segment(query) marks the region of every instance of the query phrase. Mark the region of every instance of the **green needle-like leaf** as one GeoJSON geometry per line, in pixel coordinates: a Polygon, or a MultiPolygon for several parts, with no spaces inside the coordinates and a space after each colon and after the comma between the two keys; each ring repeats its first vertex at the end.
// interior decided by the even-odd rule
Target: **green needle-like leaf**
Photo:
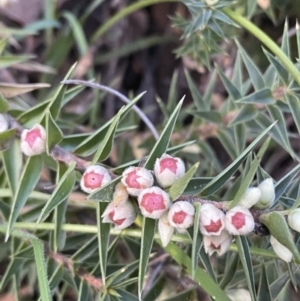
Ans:
{"type": "Polygon", "coordinates": [[[63,138],[63,134],[62,132],[53,118],[50,111],[48,110],[46,113],[46,126],[47,140],[46,147],[47,153],[48,155],[53,146],[60,143],[61,142],[63,138]]]}

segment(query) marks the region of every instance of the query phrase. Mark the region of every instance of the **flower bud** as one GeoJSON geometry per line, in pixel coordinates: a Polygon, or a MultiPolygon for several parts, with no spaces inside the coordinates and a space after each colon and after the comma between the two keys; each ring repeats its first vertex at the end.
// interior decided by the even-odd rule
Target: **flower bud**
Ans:
{"type": "Polygon", "coordinates": [[[0,133],[7,131],[9,128],[9,123],[4,114],[0,114],[0,133]]]}
{"type": "Polygon", "coordinates": [[[228,297],[233,301],[252,301],[252,299],[248,290],[240,288],[241,289],[229,290],[227,293],[228,297]]]}
{"type": "Polygon", "coordinates": [[[81,189],[85,192],[90,194],[103,186],[107,184],[111,181],[111,177],[107,169],[99,165],[92,165],[88,167],[87,167],[83,175],[82,176],[80,183],[81,189]]]}
{"type": "Polygon", "coordinates": [[[270,242],[272,246],[274,251],[277,255],[278,257],[287,262],[291,262],[293,257],[293,255],[291,251],[280,243],[271,235],[270,242]]]}
{"type": "Polygon", "coordinates": [[[165,211],[169,209],[170,205],[170,200],[169,196],[165,191],[158,187],[154,186],[143,190],[140,194],[138,198],[139,207],[143,216],[148,217],[153,219],[157,219],[161,217],[164,213],[165,211]]]}
{"type": "Polygon", "coordinates": [[[300,208],[293,210],[288,214],[288,223],[290,227],[291,228],[296,231],[299,232],[300,232],[300,208]]]}
{"type": "Polygon", "coordinates": [[[258,188],[261,190],[261,196],[260,200],[256,203],[255,208],[261,209],[265,209],[271,207],[275,199],[275,189],[273,181],[270,177],[259,184],[258,188]]]}
{"type": "Polygon", "coordinates": [[[156,159],[156,161],[154,167],[154,172],[156,179],[160,185],[161,186],[165,188],[170,186],[177,180],[182,177],[185,173],[185,167],[183,161],[179,158],[170,156],[166,154],[163,154],[161,158],[156,159]]]}
{"type": "Polygon", "coordinates": [[[216,236],[214,235],[208,236],[204,235],[203,237],[203,241],[205,252],[209,254],[210,257],[214,252],[217,252],[219,256],[223,255],[228,249],[230,245],[232,240],[232,236],[225,230],[223,230],[220,235],[216,236]]]}
{"type": "Polygon", "coordinates": [[[168,214],[168,218],[170,223],[173,227],[182,229],[186,229],[192,226],[194,219],[195,210],[194,206],[189,203],[190,202],[182,201],[178,201],[171,206],[168,214]]]}
{"type": "Polygon", "coordinates": [[[138,196],[141,192],[143,189],[148,188],[152,186],[154,181],[152,174],[150,171],[144,168],[140,167],[128,167],[123,173],[122,178],[122,182],[126,187],[129,194],[133,196],[138,196]]]}
{"type": "Polygon", "coordinates": [[[33,156],[41,154],[45,152],[46,146],[46,132],[44,128],[44,127],[37,123],[34,127],[28,130],[26,129],[23,130],[21,136],[21,149],[23,153],[27,156],[33,156]]]}
{"type": "Polygon", "coordinates": [[[162,242],[162,246],[165,247],[166,247],[171,239],[172,236],[174,231],[174,228],[170,223],[168,219],[168,212],[166,212],[159,218],[158,225],[158,231],[162,242]]]}
{"type": "Polygon", "coordinates": [[[115,186],[115,190],[113,196],[113,201],[116,206],[122,202],[126,201],[128,198],[128,193],[125,185],[121,182],[120,182],[115,186]]]}
{"type": "Polygon", "coordinates": [[[236,206],[227,212],[225,218],[226,229],[230,234],[237,235],[246,235],[253,231],[255,226],[254,218],[248,209],[238,206],[236,206]]]}
{"type": "Polygon", "coordinates": [[[245,192],[240,201],[238,205],[245,208],[250,208],[253,206],[260,200],[261,196],[261,191],[259,188],[255,187],[249,187],[245,192]]]}
{"type": "Polygon", "coordinates": [[[115,229],[119,229],[120,230],[126,228],[131,225],[134,221],[137,215],[136,209],[135,208],[133,204],[129,201],[125,201],[116,205],[113,201],[106,208],[103,214],[102,215],[103,219],[103,223],[112,223],[115,225],[115,229]]]}
{"type": "Polygon", "coordinates": [[[220,210],[213,205],[211,204],[203,204],[200,209],[200,232],[204,235],[210,236],[211,235],[220,235],[222,230],[225,228],[225,214],[220,210]]]}

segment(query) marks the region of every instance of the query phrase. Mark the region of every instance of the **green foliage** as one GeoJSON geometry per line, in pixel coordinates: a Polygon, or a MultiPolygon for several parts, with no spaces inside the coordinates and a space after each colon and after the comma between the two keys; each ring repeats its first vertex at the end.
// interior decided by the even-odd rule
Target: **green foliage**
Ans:
{"type": "MultiPolygon", "coordinates": [[[[299,286],[299,233],[292,235],[286,220],[288,213],[300,205],[299,171],[300,99],[300,28],[295,26],[295,37],[290,37],[289,21],[284,23],[281,48],[254,23],[264,13],[274,22],[281,22],[288,8],[276,0],[265,10],[258,8],[256,1],[199,1],[181,0],[188,13],[171,17],[173,24],[182,34],[182,42],[175,52],[178,57],[189,57],[199,67],[206,67],[210,75],[204,92],[200,92],[194,73],[187,66],[184,75],[177,69],[173,74],[166,100],[157,96],[162,123],[153,125],[147,116],[148,110],[142,103],[143,94],[126,96],[111,88],[85,80],[70,88],[69,84],[77,84],[71,79],[84,58],[89,58],[94,46],[110,31],[107,39],[114,39],[113,29],[120,20],[138,10],[162,2],[157,0],[142,0],[126,6],[91,32],[86,33],[89,19],[98,7],[108,4],[102,0],[93,0],[87,7],[75,6],[73,10],[58,13],[54,1],[46,0],[44,8],[44,18],[19,29],[3,26],[4,39],[0,40],[0,69],[13,68],[25,62],[31,64],[34,56],[25,54],[14,54],[11,45],[42,30],[45,34],[41,38],[45,47],[37,83],[0,83],[0,113],[7,117],[10,129],[0,132],[1,159],[0,178],[0,232],[4,234],[0,252],[0,261],[3,273],[0,278],[1,294],[11,292],[17,295],[25,282],[33,291],[38,291],[40,300],[65,300],[68,293],[78,300],[192,300],[197,300],[197,290],[217,301],[229,301],[228,292],[243,288],[248,289],[252,301],[290,300],[289,293],[299,286]],[[165,153],[184,158],[188,172],[167,189],[172,202],[185,198],[195,205],[195,218],[193,226],[183,233],[173,235],[168,246],[162,249],[156,221],[139,215],[130,229],[118,229],[103,221],[102,214],[115,197],[114,192],[124,169],[130,166],[141,166],[152,170],[156,159],[165,153]],[[262,235],[236,236],[225,255],[218,257],[206,253],[202,235],[199,231],[201,203],[213,201],[224,211],[237,205],[248,187],[255,186],[270,176],[276,178],[274,203],[267,212],[251,211],[257,224],[254,231],[262,235]],[[25,158],[21,153],[20,138],[23,128],[28,128],[38,123],[44,126],[47,134],[46,154],[25,158]],[[108,168],[113,178],[111,182],[86,196],[79,190],[81,175],[89,164],[100,164],[108,168]],[[109,119],[97,113],[108,94],[113,94],[127,104],[109,119]],[[268,232],[293,253],[293,261],[285,266],[278,255],[271,250],[268,232]],[[265,69],[243,39],[243,28],[263,43],[263,50],[259,57],[268,65],[265,69]],[[225,40],[237,52],[229,74],[215,57],[223,57],[225,40]],[[73,101],[81,97],[85,86],[101,90],[92,92],[93,103],[81,101],[80,114],[74,114],[69,110],[73,101]],[[66,68],[67,57],[78,49],[79,64],[66,68]],[[175,287],[179,278],[186,278],[192,285],[186,286],[178,294],[175,287]],[[188,96],[179,95],[178,84],[184,77],[186,81],[188,96]],[[221,105],[214,102],[215,93],[221,86],[225,90],[221,105]],[[139,121],[133,114],[134,110],[146,126],[147,136],[140,136],[139,121]],[[291,162],[289,167],[279,172],[281,160],[291,162]],[[48,66],[68,72],[54,76],[52,69],[48,66]],[[133,137],[139,141],[140,148],[133,144],[133,137]],[[144,157],[137,155],[142,148],[144,157]]],[[[94,62],[103,64],[112,58],[125,57],[135,51],[178,40],[175,36],[151,36],[94,58],[94,62]]],[[[94,79],[97,69],[93,63],[86,72],[88,79],[94,79]]],[[[137,207],[136,199],[130,196],[129,200],[137,207]]],[[[120,83],[112,79],[111,86],[120,83]]],[[[16,300],[26,300],[21,296],[16,296],[16,300]]],[[[180,2],[175,0],[166,0],[163,2],[180,2]]]]}

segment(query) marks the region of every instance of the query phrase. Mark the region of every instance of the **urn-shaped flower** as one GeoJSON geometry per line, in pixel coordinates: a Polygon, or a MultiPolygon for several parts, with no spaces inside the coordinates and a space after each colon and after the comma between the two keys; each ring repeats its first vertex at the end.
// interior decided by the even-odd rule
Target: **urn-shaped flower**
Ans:
{"type": "Polygon", "coordinates": [[[254,219],[252,215],[249,210],[240,206],[236,206],[227,212],[225,218],[226,229],[230,234],[237,235],[246,235],[253,231],[254,229],[255,224],[254,219]]]}
{"type": "Polygon", "coordinates": [[[298,208],[293,210],[288,214],[288,223],[290,227],[291,228],[296,231],[299,232],[300,232],[300,209],[298,208]]]}
{"type": "Polygon", "coordinates": [[[249,187],[245,192],[244,194],[239,202],[239,206],[241,206],[248,209],[255,205],[260,199],[261,197],[261,190],[257,187],[249,187]]]}
{"type": "Polygon", "coordinates": [[[126,187],[127,190],[130,195],[134,196],[138,196],[141,192],[144,189],[153,186],[154,179],[151,172],[148,170],[142,167],[129,167],[123,172],[122,177],[122,182],[126,187]]]}
{"type": "Polygon", "coordinates": [[[138,198],[139,207],[143,216],[148,217],[154,219],[158,219],[169,209],[170,205],[170,200],[169,196],[165,191],[158,187],[154,186],[143,190],[140,194],[138,198]]]}
{"type": "Polygon", "coordinates": [[[171,206],[169,210],[168,217],[170,223],[173,227],[181,229],[186,229],[192,226],[194,221],[195,207],[188,202],[184,201],[178,201],[171,206]]]}
{"type": "Polygon", "coordinates": [[[155,177],[160,186],[165,187],[163,188],[169,187],[177,180],[182,177],[185,173],[185,166],[183,162],[180,158],[169,156],[171,155],[163,154],[160,158],[156,159],[155,165],[154,166],[154,171],[155,177]]]}
{"type": "Polygon", "coordinates": [[[280,243],[271,235],[270,240],[270,242],[272,246],[274,251],[277,255],[278,257],[287,262],[291,262],[293,257],[293,255],[291,251],[280,243]]]}
{"type": "Polygon", "coordinates": [[[211,204],[203,204],[200,209],[200,230],[202,234],[207,236],[214,235],[218,236],[225,227],[225,214],[220,210],[213,205],[211,204]]]}
{"type": "Polygon", "coordinates": [[[215,251],[220,256],[224,254],[228,249],[230,245],[232,240],[232,236],[225,230],[223,230],[220,235],[216,236],[214,235],[208,236],[204,235],[203,237],[203,241],[205,252],[209,254],[211,256],[215,251]]]}
{"type": "Polygon", "coordinates": [[[85,192],[90,194],[103,186],[107,184],[111,181],[111,177],[107,169],[99,165],[92,165],[88,167],[87,168],[82,176],[80,183],[81,189],[85,192]]]}
{"type": "Polygon", "coordinates": [[[165,247],[166,247],[171,239],[172,236],[174,231],[174,228],[169,221],[168,217],[168,213],[167,211],[159,218],[158,225],[158,231],[162,242],[162,246],[165,247]]]}
{"type": "Polygon", "coordinates": [[[259,209],[265,209],[271,207],[275,199],[275,189],[273,181],[270,177],[259,184],[258,188],[259,188],[261,192],[261,196],[259,201],[255,204],[255,207],[259,209]]]}
{"type": "Polygon", "coordinates": [[[44,127],[39,124],[36,124],[35,126],[30,129],[24,129],[21,134],[21,149],[23,153],[27,156],[32,156],[39,155],[45,152],[46,146],[46,132],[44,128],[44,127]]]}

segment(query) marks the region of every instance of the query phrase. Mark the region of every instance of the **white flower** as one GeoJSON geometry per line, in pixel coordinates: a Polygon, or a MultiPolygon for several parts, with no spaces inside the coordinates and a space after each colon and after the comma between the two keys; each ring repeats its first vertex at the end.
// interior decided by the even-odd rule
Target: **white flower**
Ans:
{"type": "Polygon", "coordinates": [[[275,237],[271,236],[270,241],[271,244],[275,253],[276,253],[278,257],[287,262],[291,262],[293,257],[293,256],[290,250],[284,246],[275,239],[275,237]]]}
{"type": "Polygon", "coordinates": [[[0,114],[0,133],[7,131],[9,127],[9,123],[4,114],[0,114]]]}
{"type": "Polygon", "coordinates": [[[91,193],[95,191],[103,186],[107,184],[111,181],[111,177],[107,169],[99,165],[92,165],[88,167],[87,168],[82,176],[80,183],[81,189],[87,193],[91,193]]]}
{"type": "Polygon", "coordinates": [[[259,184],[258,188],[261,190],[261,197],[259,201],[255,204],[255,208],[261,209],[265,209],[271,207],[275,200],[275,189],[273,181],[270,177],[259,184]]]}
{"type": "Polygon", "coordinates": [[[21,149],[23,153],[27,156],[32,156],[39,155],[45,152],[46,146],[46,132],[44,128],[44,127],[37,123],[34,127],[28,130],[26,129],[23,130],[21,136],[21,149]]]}
{"type": "Polygon", "coordinates": [[[103,223],[112,223],[115,225],[115,229],[119,229],[120,230],[126,228],[131,225],[134,221],[137,215],[136,209],[135,208],[133,204],[129,201],[125,201],[116,205],[113,201],[106,208],[103,214],[102,215],[103,219],[103,223]]]}
{"type": "Polygon", "coordinates": [[[298,232],[300,232],[300,208],[293,210],[288,214],[288,223],[290,227],[294,230],[298,232]]]}
{"type": "Polygon", "coordinates": [[[183,162],[180,158],[169,156],[171,155],[163,154],[160,158],[156,159],[156,161],[154,167],[154,172],[156,179],[160,185],[160,186],[165,187],[163,188],[169,187],[177,180],[182,177],[185,173],[185,167],[183,162]]]}
{"type": "Polygon", "coordinates": [[[171,206],[168,214],[168,218],[171,225],[176,228],[186,229],[192,226],[194,221],[195,207],[188,202],[184,201],[178,201],[171,206]]]}
{"type": "Polygon", "coordinates": [[[225,227],[225,214],[220,210],[213,205],[206,203],[208,204],[203,204],[200,209],[200,226],[199,224],[200,232],[204,235],[208,235],[206,236],[214,235],[218,236],[225,227]]]}
{"type": "Polygon", "coordinates": [[[143,216],[148,217],[154,219],[158,219],[169,209],[170,205],[170,200],[169,196],[165,191],[158,187],[152,186],[154,187],[147,188],[143,190],[140,194],[138,198],[139,207],[143,216]]]}
{"type": "Polygon", "coordinates": [[[252,215],[248,209],[238,206],[236,206],[227,212],[225,218],[226,229],[230,234],[237,235],[244,235],[248,234],[254,230],[255,224],[254,219],[252,215]]]}
{"type": "Polygon", "coordinates": [[[205,252],[209,254],[210,257],[214,252],[217,252],[219,256],[223,255],[228,249],[230,245],[232,240],[232,236],[225,230],[223,230],[220,235],[216,236],[214,235],[208,236],[204,235],[203,237],[203,241],[205,252]]]}
{"type": "Polygon", "coordinates": [[[140,167],[129,167],[123,172],[122,177],[122,182],[126,187],[129,194],[133,196],[138,196],[141,192],[144,189],[153,186],[154,179],[150,171],[144,168],[140,167]]]}
{"type": "Polygon", "coordinates": [[[162,246],[165,247],[167,246],[174,232],[174,228],[170,223],[168,219],[168,212],[166,212],[159,218],[158,225],[158,231],[162,242],[162,246]]]}
{"type": "Polygon", "coordinates": [[[252,300],[250,294],[248,290],[244,289],[237,289],[233,290],[229,290],[227,293],[228,297],[233,301],[250,301],[252,300]]]}
{"type": "Polygon", "coordinates": [[[257,187],[249,187],[245,192],[238,204],[238,205],[248,209],[255,205],[260,199],[261,197],[261,190],[257,187]]]}

